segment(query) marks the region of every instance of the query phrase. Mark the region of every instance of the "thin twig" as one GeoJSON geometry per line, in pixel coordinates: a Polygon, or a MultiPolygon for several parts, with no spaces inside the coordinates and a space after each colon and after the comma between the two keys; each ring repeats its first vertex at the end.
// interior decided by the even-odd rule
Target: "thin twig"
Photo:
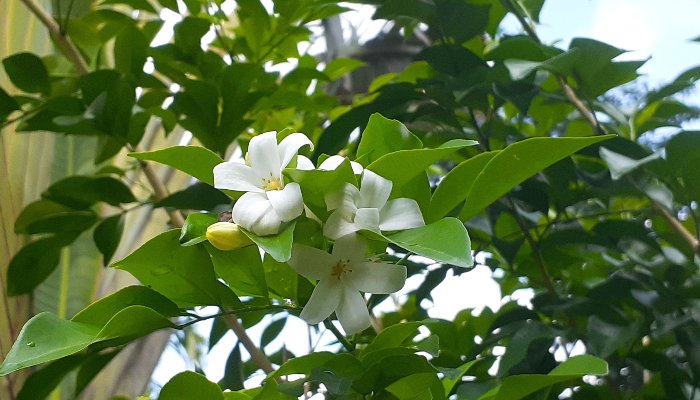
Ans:
{"type": "Polygon", "coordinates": [[[78,49],[70,39],[70,38],[62,33],[61,28],[54,18],[48,12],[38,5],[32,0],[21,0],[25,5],[42,23],[47,29],[54,42],[61,51],[69,60],[74,66],[77,72],[81,75],[85,75],[89,73],[89,69],[88,65],[78,49]]]}
{"type": "Polygon", "coordinates": [[[655,202],[652,202],[652,208],[662,216],[668,223],[672,229],[677,232],[695,253],[700,246],[700,241],[694,236],[672,215],[662,206],[655,202]]]}
{"type": "Polygon", "coordinates": [[[338,340],[349,353],[355,350],[355,345],[349,342],[345,337],[335,326],[328,318],[323,321],[324,325],[327,329],[331,331],[338,340]]]}

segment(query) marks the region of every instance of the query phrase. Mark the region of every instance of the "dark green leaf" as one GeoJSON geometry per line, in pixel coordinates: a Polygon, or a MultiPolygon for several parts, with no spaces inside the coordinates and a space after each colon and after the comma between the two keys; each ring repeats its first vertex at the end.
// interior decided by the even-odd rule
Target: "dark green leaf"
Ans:
{"type": "Polygon", "coordinates": [[[232,201],[227,195],[207,184],[201,182],[197,182],[183,190],[172,194],[153,205],[156,207],[169,207],[179,209],[202,210],[211,210],[223,204],[228,204],[232,201]]]}
{"type": "Polygon", "coordinates": [[[15,233],[31,234],[44,233],[70,233],[81,232],[91,227],[97,220],[97,216],[91,211],[77,211],[73,209],[49,200],[37,200],[24,208],[15,222],[15,233]]]}
{"type": "Polygon", "coordinates": [[[211,25],[210,21],[202,18],[187,16],[182,21],[175,25],[174,30],[174,44],[184,53],[190,56],[193,56],[199,53],[202,53],[201,42],[202,37],[209,31],[211,25]]]}
{"type": "Polygon", "coordinates": [[[404,400],[421,398],[438,400],[445,399],[445,392],[441,382],[438,378],[436,373],[426,372],[417,374],[409,375],[398,380],[386,387],[386,391],[394,395],[400,400],[404,400]]]}
{"type": "Polygon", "coordinates": [[[364,358],[370,353],[390,348],[401,346],[406,341],[416,336],[418,332],[418,328],[425,323],[418,321],[412,321],[394,325],[382,330],[373,340],[360,354],[360,359],[364,358]]]}
{"type": "Polygon", "coordinates": [[[103,265],[107,266],[109,263],[120,242],[122,236],[124,225],[124,214],[118,214],[105,219],[96,227],[93,233],[93,239],[98,249],[103,256],[103,265]]]}
{"type": "Polygon", "coordinates": [[[176,304],[172,302],[157,292],[144,286],[130,286],[120,290],[93,303],[75,315],[71,320],[77,322],[100,326],[105,326],[112,317],[122,310],[130,306],[138,305],[150,308],[162,315],[168,317],[174,317],[179,315],[179,310],[176,304]]]}
{"type": "Polygon", "coordinates": [[[489,21],[489,11],[490,7],[468,3],[461,0],[441,0],[435,2],[437,10],[437,17],[440,31],[443,35],[454,38],[457,43],[462,43],[475,36],[483,33],[487,26],[489,21]]]}
{"type": "Polygon", "coordinates": [[[34,288],[42,282],[54,271],[60,260],[62,247],[68,244],[65,240],[53,237],[46,237],[30,243],[21,248],[10,261],[7,274],[7,291],[8,295],[13,296],[30,293],[34,288]]]}
{"type": "Polygon", "coordinates": [[[47,95],[51,93],[51,84],[48,72],[41,58],[31,53],[24,52],[15,54],[6,58],[2,61],[6,72],[9,78],[16,87],[28,93],[41,93],[47,95]]]}
{"type": "Polygon", "coordinates": [[[265,329],[262,334],[261,339],[261,343],[260,347],[265,348],[271,342],[276,339],[286,324],[288,318],[284,317],[275,320],[270,323],[265,329]]]}
{"type": "Polygon", "coordinates": [[[0,88],[0,122],[4,121],[10,114],[14,111],[20,110],[20,106],[14,98],[10,96],[7,92],[0,88]]]}
{"type": "Polygon", "coordinates": [[[104,202],[111,205],[117,206],[123,203],[129,203],[137,201],[129,189],[124,183],[117,179],[105,176],[79,176],[75,175],[63,179],[51,185],[42,195],[43,197],[76,209],[86,209],[98,202],[104,202]]]}
{"type": "Polygon", "coordinates": [[[323,352],[316,352],[312,353],[292,359],[283,364],[280,368],[267,377],[270,379],[294,374],[302,374],[309,375],[313,369],[321,366],[332,358],[336,356],[334,353],[321,351],[323,352]]]}
{"type": "MultiPolygon", "coordinates": [[[[114,61],[116,69],[125,74],[130,74],[135,77],[140,76],[143,72],[143,68],[147,58],[149,44],[148,40],[142,32],[134,26],[128,26],[116,36],[114,44],[114,61]]],[[[142,1],[148,5],[148,1],[142,1]]]]}
{"type": "Polygon", "coordinates": [[[142,160],[147,160],[154,161],[165,164],[184,172],[208,184],[213,186],[214,182],[213,175],[213,168],[223,161],[220,157],[206,148],[194,146],[176,146],[149,152],[129,153],[129,156],[142,160]]]}
{"type": "Polygon", "coordinates": [[[240,342],[238,342],[231,351],[225,365],[224,375],[219,384],[222,389],[235,390],[243,389],[243,384],[246,378],[243,370],[243,366],[241,358],[240,342]]]}
{"type": "Polygon", "coordinates": [[[24,383],[21,390],[15,399],[20,400],[28,400],[43,399],[47,398],[50,394],[61,382],[65,376],[80,365],[84,361],[84,357],[80,355],[71,355],[57,360],[36,371],[29,376],[24,383]]]}

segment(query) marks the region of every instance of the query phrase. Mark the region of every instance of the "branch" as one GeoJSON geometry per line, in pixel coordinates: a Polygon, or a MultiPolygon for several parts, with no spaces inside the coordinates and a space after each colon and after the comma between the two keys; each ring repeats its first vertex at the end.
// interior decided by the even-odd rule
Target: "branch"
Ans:
{"type": "Polygon", "coordinates": [[[75,45],[61,30],[61,28],[56,21],[48,12],[38,5],[32,0],[21,0],[31,13],[35,15],[47,29],[51,38],[60,50],[69,60],[74,66],[77,72],[81,75],[86,75],[89,71],[88,65],[78,49],[75,45]]]}
{"type": "Polygon", "coordinates": [[[261,349],[256,346],[247,334],[245,329],[236,316],[232,314],[222,316],[226,323],[239,339],[240,342],[250,354],[253,361],[259,367],[267,374],[274,372],[274,369],[270,361],[261,349]]]}
{"type": "Polygon", "coordinates": [[[700,246],[700,241],[694,236],[672,215],[662,206],[655,202],[652,202],[652,208],[662,216],[676,233],[678,233],[694,252],[697,252],[700,246]]]}

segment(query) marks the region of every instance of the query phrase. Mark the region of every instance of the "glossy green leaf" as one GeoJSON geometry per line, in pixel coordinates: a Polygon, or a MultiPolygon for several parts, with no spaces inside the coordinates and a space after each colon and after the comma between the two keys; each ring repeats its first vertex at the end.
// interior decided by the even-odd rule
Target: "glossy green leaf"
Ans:
{"type": "Polygon", "coordinates": [[[414,135],[399,121],[388,119],[377,113],[371,115],[368,123],[362,135],[357,152],[357,161],[366,166],[377,160],[386,154],[400,150],[415,149],[423,148],[420,140],[414,135]]]}
{"type": "Polygon", "coordinates": [[[98,202],[103,202],[115,206],[125,203],[135,202],[136,200],[130,189],[121,181],[112,177],[102,176],[82,176],[74,175],[63,179],[51,185],[42,195],[42,197],[73,208],[80,209],[88,208],[98,202]]]}
{"type": "Polygon", "coordinates": [[[473,360],[459,366],[457,369],[460,372],[454,376],[449,377],[445,376],[442,380],[442,384],[444,389],[444,393],[447,397],[452,393],[453,389],[462,381],[462,378],[478,360],[473,360]]]}
{"type": "Polygon", "coordinates": [[[209,253],[217,275],[223,279],[239,296],[254,296],[267,298],[268,293],[262,261],[261,255],[257,246],[248,246],[229,251],[225,251],[219,250],[208,244],[206,248],[209,253]]]}
{"type": "Polygon", "coordinates": [[[240,304],[234,293],[222,283],[217,280],[209,256],[204,248],[200,246],[192,246],[184,247],[179,244],[180,229],[174,229],[165,232],[150,240],[130,255],[114,264],[115,268],[126,270],[140,280],[142,284],[157,291],[176,303],[181,307],[187,307],[207,305],[229,305],[234,306],[240,304]]]}
{"type": "Polygon", "coordinates": [[[37,55],[26,52],[21,52],[8,57],[2,60],[5,71],[12,82],[17,88],[29,93],[41,93],[47,95],[51,92],[51,84],[48,72],[42,60],[37,55]]]}
{"type": "Polygon", "coordinates": [[[241,228],[240,230],[264,251],[277,261],[280,262],[287,262],[291,257],[291,250],[293,242],[293,235],[296,222],[292,221],[289,225],[276,235],[266,236],[258,236],[241,228]]]}
{"type": "Polygon", "coordinates": [[[473,266],[473,259],[471,253],[471,242],[464,224],[456,218],[445,218],[431,224],[421,227],[406,230],[383,236],[389,241],[403,248],[416,254],[430,258],[438,262],[455,265],[466,268],[473,266]]]}
{"type": "Polygon", "coordinates": [[[437,148],[427,148],[407,150],[400,150],[386,154],[368,165],[367,168],[392,181],[395,186],[402,186],[429,167],[438,161],[443,160],[452,153],[468,146],[473,146],[479,143],[475,141],[471,140],[456,139],[447,142],[437,148]]]}
{"type": "Polygon", "coordinates": [[[654,153],[648,156],[638,160],[636,160],[615,152],[604,147],[600,147],[600,156],[607,164],[613,180],[617,180],[619,179],[628,173],[648,163],[661,158],[660,153],[654,153]]]}
{"type": "Polygon", "coordinates": [[[399,400],[428,399],[440,400],[446,398],[442,384],[438,378],[436,373],[420,373],[406,376],[398,380],[387,386],[385,390],[397,397],[399,400]]]}
{"type": "Polygon", "coordinates": [[[432,195],[428,214],[424,216],[427,222],[433,222],[443,217],[458,206],[467,196],[471,188],[471,184],[478,175],[499,151],[490,151],[492,152],[481,153],[461,163],[447,173],[432,195]]]}
{"type": "Polygon", "coordinates": [[[524,398],[530,394],[545,388],[559,383],[577,379],[585,375],[593,375],[600,376],[607,375],[608,371],[607,363],[602,359],[588,355],[581,355],[572,357],[561,364],[553,370],[548,375],[535,375],[529,374],[509,376],[505,378],[501,386],[490,391],[481,397],[480,400],[494,399],[499,400],[518,400],[524,398]]]}
{"type": "Polygon", "coordinates": [[[205,148],[196,146],[176,146],[148,152],[129,153],[129,156],[142,160],[146,160],[155,161],[172,167],[188,174],[210,185],[214,185],[213,174],[213,167],[224,161],[220,157],[211,151],[205,148]]]}
{"type": "Polygon", "coordinates": [[[176,192],[154,204],[154,207],[167,207],[185,210],[213,210],[220,206],[231,203],[231,198],[219,190],[214,188],[208,184],[201,182],[197,182],[178,192],[176,192]]]}
{"type": "Polygon", "coordinates": [[[190,213],[187,217],[181,231],[179,242],[184,246],[191,246],[206,241],[206,231],[209,226],[219,221],[216,215],[208,213],[190,213]]]}
{"type": "Polygon", "coordinates": [[[103,257],[103,264],[107,267],[120,242],[124,227],[124,214],[118,214],[107,218],[98,224],[93,233],[93,240],[103,257]]]}
{"type": "Polygon", "coordinates": [[[106,325],[109,320],[120,311],[130,306],[138,305],[150,308],[162,315],[168,317],[174,317],[179,315],[179,310],[176,304],[157,292],[144,286],[129,286],[99,300],[91,304],[75,315],[71,320],[77,322],[101,326],[106,325]]]}
{"type": "Polygon", "coordinates": [[[22,386],[21,392],[17,395],[16,400],[26,400],[43,399],[47,398],[50,394],[61,382],[67,374],[78,367],[81,363],[85,361],[85,356],[81,355],[71,355],[52,362],[39,370],[32,373],[22,386]]]}
{"type": "Polygon", "coordinates": [[[16,220],[14,229],[16,233],[28,234],[47,233],[59,233],[81,232],[91,227],[97,220],[95,213],[89,210],[79,211],[52,201],[43,199],[33,202],[26,206],[16,220]]]}
{"type": "Polygon", "coordinates": [[[469,188],[464,207],[460,214],[460,219],[467,220],[480,212],[487,206],[536,173],[588,146],[606,140],[611,139],[614,135],[605,136],[570,138],[532,138],[512,144],[494,156],[484,167],[473,180],[466,182],[469,188]]]}
{"type": "Polygon", "coordinates": [[[406,341],[416,336],[418,332],[418,328],[425,323],[418,321],[410,321],[390,326],[382,330],[360,354],[360,359],[362,359],[370,353],[390,348],[401,346],[406,341]]]}
{"type": "Polygon", "coordinates": [[[325,194],[331,192],[341,189],[345,183],[349,183],[357,187],[357,180],[352,169],[349,161],[345,161],[339,167],[332,171],[318,170],[285,169],[285,173],[291,177],[293,181],[298,183],[301,187],[304,203],[314,211],[318,216],[322,217],[327,215],[325,200],[325,194]]]}
{"type": "Polygon", "coordinates": [[[224,398],[222,390],[217,384],[210,381],[203,375],[190,371],[185,371],[176,375],[164,385],[160,392],[158,400],[189,400],[193,399],[212,400],[218,400],[224,398]]]}

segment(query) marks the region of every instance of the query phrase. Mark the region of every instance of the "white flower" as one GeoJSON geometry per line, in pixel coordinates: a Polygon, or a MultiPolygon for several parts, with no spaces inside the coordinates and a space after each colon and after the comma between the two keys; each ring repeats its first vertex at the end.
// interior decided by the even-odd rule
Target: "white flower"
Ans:
{"type": "Polygon", "coordinates": [[[310,324],[316,324],[329,317],[334,310],[346,334],[352,334],[363,330],[370,326],[370,318],[363,296],[360,292],[383,294],[395,293],[404,286],[406,278],[406,268],[400,265],[371,262],[365,256],[366,244],[359,236],[352,234],[338,239],[333,246],[332,254],[309,246],[295,244],[288,264],[300,274],[310,279],[319,280],[308,302],[299,316],[310,324]]]}
{"type": "Polygon", "coordinates": [[[236,162],[224,162],[214,167],[214,184],[215,188],[247,192],[238,199],[232,210],[232,218],[235,223],[259,236],[277,234],[283,222],[288,222],[300,216],[304,209],[300,186],[296,183],[284,183],[282,171],[297,154],[299,148],[305,145],[313,146],[310,140],[302,133],[293,133],[286,137],[278,144],[275,131],[261,134],[252,138],[249,143],[248,158],[250,166],[236,162]]]}
{"type": "Polygon", "coordinates": [[[360,189],[350,184],[346,184],[341,192],[327,194],[325,198],[328,210],[335,210],[328,218],[324,227],[324,235],[329,238],[335,239],[357,231],[363,229],[376,232],[408,229],[425,225],[421,212],[415,200],[406,198],[395,199],[388,201],[393,185],[390,181],[369,170],[365,170],[363,174],[360,189]]]}
{"type": "MultiPolygon", "coordinates": [[[[347,157],[337,155],[333,155],[324,160],[319,166],[317,170],[331,171],[337,169],[344,161],[347,157]]],[[[314,166],[310,159],[304,156],[298,156],[297,161],[297,169],[306,170],[315,170],[314,166]]],[[[362,173],[364,168],[363,169],[362,165],[354,161],[350,161],[351,167],[354,173],[358,175],[362,173]]]]}

